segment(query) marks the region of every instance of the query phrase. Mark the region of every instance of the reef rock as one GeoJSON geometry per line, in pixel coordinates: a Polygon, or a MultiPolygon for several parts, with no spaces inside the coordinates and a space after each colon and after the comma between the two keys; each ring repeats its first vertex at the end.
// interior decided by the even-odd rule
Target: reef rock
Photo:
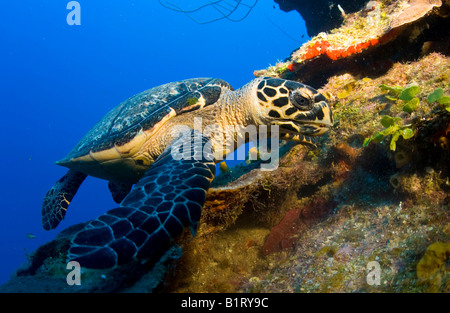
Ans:
{"type": "Polygon", "coordinates": [[[372,5],[357,12],[346,15],[342,26],[325,33],[320,33],[291,54],[286,62],[281,62],[264,70],[254,71],[254,76],[271,76],[299,80],[317,87],[323,85],[329,77],[345,73],[359,74],[369,77],[376,77],[386,72],[395,61],[409,61],[415,59],[425,52],[437,49],[443,52],[449,51],[450,25],[448,16],[450,11],[450,1],[432,0],[399,0],[395,1],[371,1],[372,5]]]}

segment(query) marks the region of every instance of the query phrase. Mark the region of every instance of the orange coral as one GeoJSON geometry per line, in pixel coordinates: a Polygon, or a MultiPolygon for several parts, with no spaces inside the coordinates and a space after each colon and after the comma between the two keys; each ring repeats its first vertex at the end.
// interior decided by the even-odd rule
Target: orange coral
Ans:
{"type": "MultiPolygon", "coordinates": [[[[325,54],[332,60],[336,60],[340,58],[344,58],[367,49],[368,47],[378,45],[379,41],[376,37],[365,42],[360,43],[344,48],[330,49],[330,44],[328,41],[324,40],[317,41],[308,48],[302,56],[302,59],[305,61],[314,58],[323,54],[325,54]]],[[[292,62],[287,68],[291,71],[295,71],[295,67],[292,62]]]]}
{"type": "Polygon", "coordinates": [[[294,62],[292,64],[291,62],[288,66],[288,70],[291,72],[295,72],[297,70],[298,64],[294,62]]]}
{"type": "Polygon", "coordinates": [[[309,47],[305,53],[304,52],[303,59],[306,60],[311,59],[322,54],[325,54],[327,51],[329,46],[330,46],[329,42],[324,40],[319,40],[321,41],[316,41],[313,45],[309,47]]]}

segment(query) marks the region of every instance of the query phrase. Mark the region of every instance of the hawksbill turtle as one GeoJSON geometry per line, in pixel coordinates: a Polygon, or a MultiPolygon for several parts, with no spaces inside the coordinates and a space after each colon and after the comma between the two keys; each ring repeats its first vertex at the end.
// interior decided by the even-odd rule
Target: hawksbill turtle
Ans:
{"type": "MultiPolygon", "coordinates": [[[[91,221],[72,238],[67,258],[79,262],[82,267],[104,269],[128,263],[134,260],[157,260],[169,249],[172,242],[186,227],[190,227],[194,235],[210,183],[214,179],[217,157],[214,140],[229,130],[226,126],[278,125],[280,138],[305,143],[313,143],[313,137],[323,135],[333,124],[332,112],[324,96],[311,87],[298,82],[275,78],[266,77],[254,79],[236,91],[224,80],[213,78],[196,78],[165,84],[140,93],[123,102],[108,113],[88,132],[66,157],[56,163],[70,169],[47,193],[42,205],[42,223],[45,230],[54,229],[64,217],[69,204],[83,181],[89,175],[107,180],[114,199],[120,205],[91,221]],[[219,125],[216,130],[208,134],[195,128],[195,120],[198,116],[202,118],[203,125],[219,125]]],[[[231,137],[237,144],[237,137],[246,135],[238,134],[231,137]]],[[[231,153],[236,147],[223,151],[223,154],[231,153]]]]}

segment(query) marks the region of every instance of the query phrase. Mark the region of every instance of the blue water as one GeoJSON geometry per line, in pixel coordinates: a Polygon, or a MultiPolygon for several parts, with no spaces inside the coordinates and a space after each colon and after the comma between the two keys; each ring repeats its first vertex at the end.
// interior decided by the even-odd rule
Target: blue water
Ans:
{"type": "MultiPolygon", "coordinates": [[[[143,0],[125,1],[91,1],[81,0],[81,25],[67,25],[67,0],[38,1],[22,0],[18,1],[3,1],[0,7],[0,119],[2,151],[0,155],[1,182],[0,239],[0,284],[5,282],[16,268],[26,260],[26,254],[32,252],[40,245],[54,238],[57,233],[68,226],[91,219],[115,206],[105,181],[89,176],[70,205],[66,218],[57,229],[49,232],[43,230],[41,224],[41,206],[43,197],[49,188],[66,172],[65,168],[54,165],[55,161],[64,157],[85,133],[109,110],[132,95],[160,84],[195,77],[216,77],[224,79],[237,88],[250,81],[254,70],[265,68],[285,58],[307,38],[305,25],[297,12],[283,13],[271,0],[260,0],[248,16],[240,22],[221,20],[201,26],[185,15],[163,7],[156,1],[143,0]],[[31,240],[26,234],[32,234],[37,237],[31,240]]],[[[188,1],[194,6],[205,1],[188,1]]]]}

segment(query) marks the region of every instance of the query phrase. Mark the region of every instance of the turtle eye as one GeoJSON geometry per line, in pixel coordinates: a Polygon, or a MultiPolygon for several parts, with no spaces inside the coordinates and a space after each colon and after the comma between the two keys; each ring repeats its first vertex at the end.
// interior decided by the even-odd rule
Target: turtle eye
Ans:
{"type": "Polygon", "coordinates": [[[296,90],[291,93],[290,98],[290,99],[294,106],[301,110],[306,111],[312,109],[314,102],[312,98],[309,95],[302,92],[298,90],[296,90]]]}

